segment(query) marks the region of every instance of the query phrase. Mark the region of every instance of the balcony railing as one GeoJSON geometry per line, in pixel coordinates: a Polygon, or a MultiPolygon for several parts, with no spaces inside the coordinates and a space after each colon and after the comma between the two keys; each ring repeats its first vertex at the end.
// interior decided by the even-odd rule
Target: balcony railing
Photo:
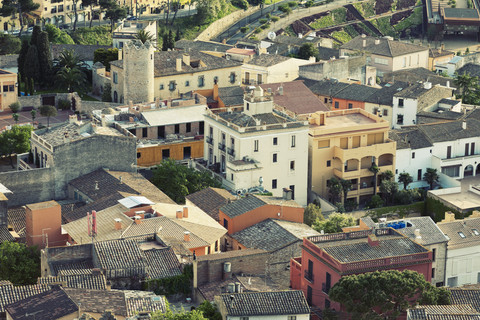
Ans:
{"type": "Polygon", "coordinates": [[[211,145],[213,145],[213,137],[209,136],[206,136],[206,142],[211,145]]]}
{"type": "Polygon", "coordinates": [[[249,85],[255,85],[260,84],[262,83],[258,83],[258,81],[251,79],[242,79],[242,84],[249,85]]]}
{"type": "Polygon", "coordinates": [[[322,283],[322,291],[327,294],[328,294],[331,287],[330,285],[328,286],[327,287],[326,283],[322,283]]]}
{"type": "Polygon", "coordinates": [[[235,156],[235,152],[234,148],[227,148],[227,153],[232,156],[235,156]]]}
{"type": "Polygon", "coordinates": [[[219,150],[224,151],[225,151],[226,147],[225,143],[220,143],[219,141],[218,146],[219,150]]]}
{"type": "Polygon", "coordinates": [[[310,282],[310,283],[314,283],[314,276],[312,272],[308,270],[305,270],[304,273],[304,278],[310,282]]]}

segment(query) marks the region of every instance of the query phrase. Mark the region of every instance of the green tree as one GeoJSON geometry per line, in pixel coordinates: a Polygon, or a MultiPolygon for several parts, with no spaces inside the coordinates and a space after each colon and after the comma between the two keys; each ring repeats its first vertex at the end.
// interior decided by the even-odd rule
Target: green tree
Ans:
{"type": "Polygon", "coordinates": [[[333,233],[342,232],[342,228],[356,225],[355,224],[355,220],[352,215],[348,214],[337,213],[333,213],[328,216],[328,218],[324,220],[317,220],[311,227],[319,232],[323,231],[326,233],[333,233]]]}
{"type": "Polygon", "coordinates": [[[50,48],[50,44],[47,32],[40,32],[37,42],[38,58],[40,69],[40,78],[39,80],[41,84],[46,85],[51,81],[52,71],[52,57],[50,48]]]}
{"type": "Polygon", "coordinates": [[[304,43],[300,48],[298,52],[298,57],[302,59],[309,60],[311,56],[312,57],[317,57],[319,53],[318,48],[317,49],[313,43],[304,43]]]}
{"type": "Polygon", "coordinates": [[[24,22],[33,11],[39,8],[40,5],[31,0],[3,0],[0,9],[0,15],[4,17],[8,17],[13,15],[18,14],[20,25],[20,30],[19,37],[21,37],[24,25],[24,22]]]}
{"type": "Polygon", "coordinates": [[[9,105],[9,109],[13,112],[11,113],[16,113],[20,111],[21,106],[19,102],[14,102],[9,105]]]}
{"type": "Polygon", "coordinates": [[[167,307],[167,311],[164,313],[160,312],[162,311],[157,311],[151,314],[151,320],[209,320],[208,318],[204,317],[201,311],[197,310],[193,310],[189,312],[183,310],[180,312],[175,312],[175,313],[169,308],[171,307],[167,307]]]}
{"type": "Polygon", "coordinates": [[[25,76],[25,68],[24,70],[25,63],[30,45],[29,41],[26,39],[25,38],[22,42],[22,43],[18,59],[17,60],[18,68],[18,72],[23,76],[25,76]]]}
{"type": "Polygon", "coordinates": [[[49,121],[50,117],[58,115],[57,114],[57,110],[54,106],[44,105],[39,108],[39,110],[41,115],[45,117],[47,117],[47,128],[49,128],[49,121]]]}
{"type": "Polygon", "coordinates": [[[110,71],[110,62],[113,61],[118,60],[118,50],[117,48],[113,48],[105,49],[102,48],[100,49],[95,50],[94,55],[94,63],[99,62],[100,62],[105,66],[106,70],[106,71],[110,71]]]}
{"type": "Polygon", "coordinates": [[[222,317],[217,307],[214,303],[210,303],[208,300],[204,300],[196,310],[202,312],[203,316],[207,319],[212,320],[222,320],[222,317]]]}
{"type": "Polygon", "coordinates": [[[383,172],[380,175],[380,179],[381,181],[388,180],[392,180],[394,176],[393,172],[391,170],[387,170],[383,172]]]}
{"type": "Polygon", "coordinates": [[[19,117],[18,113],[14,113],[13,112],[12,117],[15,122],[15,124],[18,124],[19,117]]]}
{"type": "Polygon", "coordinates": [[[335,177],[331,177],[327,182],[328,190],[329,188],[330,201],[335,204],[340,201],[343,190],[342,186],[339,180],[335,177]]]}
{"type": "Polygon", "coordinates": [[[374,183],[374,195],[378,194],[377,193],[377,176],[380,169],[376,164],[374,161],[369,169],[374,175],[373,179],[374,183]]]}
{"type": "Polygon", "coordinates": [[[412,177],[409,173],[405,172],[403,172],[399,174],[399,179],[398,177],[399,183],[403,183],[404,189],[405,190],[407,190],[408,185],[413,182],[413,178],[412,177]]]}
{"type": "Polygon", "coordinates": [[[36,46],[35,45],[31,45],[28,50],[26,57],[24,68],[24,74],[26,78],[32,78],[36,80],[38,80],[40,76],[40,64],[38,58],[38,51],[36,46]]]}
{"type": "Polygon", "coordinates": [[[15,285],[37,284],[37,279],[40,275],[40,252],[36,246],[28,247],[25,244],[7,241],[0,244],[0,280],[6,280],[10,281],[15,285]]]}
{"type": "Polygon", "coordinates": [[[475,92],[478,85],[478,79],[477,77],[473,77],[468,73],[464,72],[463,74],[456,74],[455,77],[455,84],[457,87],[462,98],[462,102],[465,103],[469,103],[474,102],[471,100],[474,100],[473,95],[475,92]]]}
{"type": "Polygon", "coordinates": [[[112,89],[111,84],[107,82],[104,87],[102,94],[102,101],[107,102],[112,102],[112,89]]]}
{"type": "Polygon", "coordinates": [[[439,180],[439,176],[437,172],[437,169],[429,168],[427,168],[426,171],[423,176],[423,180],[427,182],[429,184],[430,188],[430,190],[433,190],[434,183],[438,182],[439,180]]]}
{"type": "Polygon", "coordinates": [[[80,70],[81,69],[75,68],[63,67],[57,73],[56,78],[60,87],[65,88],[69,92],[86,92],[87,81],[85,73],[80,70]]]}
{"type": "Polygon", "coordinates": [[[373,195],[368,204],[368,208],[372,209],[373,208],[379,208],[383,206],[384,205],[384,201],[382,199],[379,195],[373,195]]]}
{"type": "MultiPolygon", "coordinates": [[[[94,6],[98,4],[98,1],[96,0],[81,0],[82,2],[82,6],[85,8],[90,7],[90,11],[92,12],[93,15],[93,5],[94,6]]],[[[90,20],[90,24],[89,27],[92,28],[93,18],[93,16],[92,16],[90,20]]]]}
{"type": "Polygon", "coordinates": [[[408,270],[401,271],[393,270],[386,271],[378,271],[356,275],[343,276],[332,288],[329,292],[330,298],[335,301],[341,303],[345,310],[349,313],[351,318],[364,320],[377,319],[395,319],[408,308],[413,307],[418,301],[422,304],[450,304],[450,293],[446,289],[433,287],[430,283],[425,280],[424,276],[414,271],[408,270]]]}
{"type": "Polygon", "coordinates": [[[324,220],[324,218],[321,212],[321,208],[315,204],[310,202],[304,210],[304,220],[303,218],[304,223],[310,226],[316,222],[318,220],[324,220]]]}
{"type": "Polygon", "coordinates": [[[127,16],[127,12],[126,8],[122,7],[119,6],[115,1],[109,0],[100,0],[100,5],[103,9],[104,5],[108,5],[105,8],[106,10],[105,15],[105,19],[109,19],[110,21],[110,32],[113,32],[114,24],[119,20],[123,19],[127,16]]]}
{"type": "Polygon", "coordinates": [[[63,67],[67,67],[71,69],[75,68],[79,68],[84,65],[84,63],[75,51],[66,49],[61,52],[59,58],[57,62],[57,64],[60,68],[63,67]]]}
{"type": "Polygon", "coordinates": [[[394,181],[390,180],[383,180],[380,185],[380,190],[387,206],[392,203],[395,195],[398,191],[398,183],[394,181]]]}
{"type": "Polygon", "coordinates": [[[343,200],[344,200],[343,204],[345,205],[347,202],[348,193],[352,188],[352,184],[351,180],[340,179],[339,182],[342,188],[343,196],[343,200]]]}
{"type": "Polygon", "coordinates": [[[30,151],[30,139],[32,128],[31,126],[14,126],[9,130],[4,130],[0,135],[0,156],[9,157],[12,168],[14,168],[13,158],[15,154],[21,154],[30,151]]]}
{"type": "Polygon", "coordinates": [[[32,109],[30,112],[32,120],[32,125],[33,127],[34,123],[36,116],[37,112],[36,109],[32,109]]]}
{"type": "Polygon", "coordinates": [[[279,10],[288,15],[292,12],[292,8],[287,4],[281,4],[283,5],[279,6],[279,10]]]}
{"type": "Polygon", "coordinates": [[[74,40],[73,40],[69,34],[55,26],[55,25],[50,24],[46,24],[45,26],[45,30],[48,34],[49,39],[52,43],[59,44],[75,44],[74,40]]]}
{"type": "Polygon", "coordinates": [[[172,159],[165,160],[153,170],[153,174],[152,183],[156,186],[176,202],[181,203],[185,203],[185,196],[208,187],[220,187],[222,184],[213,178],[208,171],[201,172],[177,163],[172,159]]]}
{"type": "Polygon", "coordinates": [[[20,54],[19,53],[21,49],[21,40],[17,37],[7,34],[0,34],[0,55],[16,54],[20,54]]]}
{"type": "Polygon", "coordinates": [[[136,32],[135,39],[140,40],[143,44],[148,41],[151,42],[155,39],[154,38],[153,35],[149,32],[143,29],[136,32]]]}
{"type": "Polygon", "coordinates": [[[38,42],[39,36],[42,31],[40,27],[41,26],[34,26],[30,40],[30,44],[33,45],[38,45],[38,42]]]}

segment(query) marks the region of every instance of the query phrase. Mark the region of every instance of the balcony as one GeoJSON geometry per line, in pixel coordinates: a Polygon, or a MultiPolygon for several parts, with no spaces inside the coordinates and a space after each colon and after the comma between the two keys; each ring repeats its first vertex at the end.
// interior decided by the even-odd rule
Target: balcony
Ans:
{"type": "Polygon", "coordinates": [[[305,270],[304,273],[304,278],[308,281],[313,284],[314,282],[314,276],[312,272],[308,270],[305,270]]]}
{"type": "Polygon", "coordinates": [[[373,156],[377,158],[384,154],[390,153],[395,155],[396,145],[392,140],[388,140],[384,143],[381,143],[368,146],[364,146],[356,148],[344,149],[334,145],[334,157],[341,159],[343,161],[350,159],[360,159],[366,155],[373,156]]]}
{"type": "Polygon", "coordinates": [[[213,145],[213,140],[214,142],[213,137],[210,136],[206,136],[206,140],[207,144],[213,145]]]}
{"type": "Polygon", "coordinates": [[[220,143],[219,141],[218,146],[219,150],[224,151],[225,151],[226,147],[225,143],[220,143]]]}
{"type": "Polygon", "coordinates": [[[247,85],[255,85],[260,84],[255,80],[251,79],[247,79],[243,78],[242,80],[242,84],[247,85]]]}
{"type": "Polygon", "coordinates": [[[227,148],[227,153],[232,156],[234,157],[235,156],[235,152],[234,148],[227,148]]]}

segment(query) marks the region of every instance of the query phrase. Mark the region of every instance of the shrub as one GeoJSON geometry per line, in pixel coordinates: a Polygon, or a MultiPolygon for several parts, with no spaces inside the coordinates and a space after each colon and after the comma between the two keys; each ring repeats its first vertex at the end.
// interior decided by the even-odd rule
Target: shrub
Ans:
{"type": "Polygon", "coordinates": [[[231,0],[231,4],[234,6],[239,8],[242,9],[246,10],[248,7],[248,2],[245,0],[231,0]]]}
{"type": "Polygon", "coordinates": [[[382,199],[379,195],[373,195],[369,203],[368,204],[368,208],[379,208],[383,206],[384,205],[384,201],[382,199]]]}
{"type": "Polygon", "coordinates": [[[12,35],[6,34],[0,34],[0,55],[14,54],[18,54],[20,52],[21,46],[21,41],[19,38],[12,35]]]}
{"type": "Polygon", "coordinates": [[[58,108],[62,110],[69,110],[71,107],[71,101],[66,99],[62,99],[58,101],[58,108]]]}
{"type": "Polygon", "coordinates": [[[248,32],[249,28],[250,27],[245,26],[243,27],[242,28],[241,26],[240,31],[245,34],[246,33],[248,32]]]}
{"type": "Polygon", "coordinates": [[[19,102],[15,102],[9,105],[10,110],[14,113],[16,113],[20,110],[20,106],[21,107],[19,102]]]}
{"type": "Polygon", "coordinates": [[[79,28],[72,34],[72,38],[74,39],[77,44],[86,45],[112,45],[112,35],[110,31],[110,27],[107,25],[103,26],[97,26],[90,28],[79,28]]]}
{"type": "Polygon", "coordinates": [[[277,22],[280,18],[278,16],[274,16],[270,19],[274,22],[277,22]]]}
{"type": "Polygon", "coordinates": [[[297,6],[299,4],[295,1],[290,1],[289,3],[288,1],[288,6],[291,8],[293,8],[297,6]]]}
{"type": "Polygon", "coordinates": [[[257,34],[261,32],[263,30],[260,28],[256,28],[254,32],[257,34]]]}
{"type": "Polygon", "coordinates": [[[51,24],[46,24],[45,26],[45,30],[48,34],[48,38],[50,42],[57,44],[75,44],[74,40],[64,31],[51,24]]]}
{"type": "Polygon", "coordinates": [[[262,24],[264,24],[268,22],[268,19],[262,18],[263,19],[259,19],[259,22],[262,24]]]}
{"type": "Polygon", "coordinates": [[[260,26],[260,28],[264,30],[270,27],[270,25],[271,24],[267,23],[260,26]]]}

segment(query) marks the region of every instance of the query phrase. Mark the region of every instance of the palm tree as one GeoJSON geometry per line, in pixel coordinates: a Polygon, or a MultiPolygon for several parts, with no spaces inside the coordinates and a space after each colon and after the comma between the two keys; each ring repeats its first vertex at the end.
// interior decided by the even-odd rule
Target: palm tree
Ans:
{"type": "Polygon", "coordinates": [[[57,79],[59,83],[59,86],[65,88],[68,92],[72,92],[77,91],[82,92],[85,90],[87,81],[85,73],[78,68],[62,67],[57,73],[57,79]]]}
{"type": "Polygon", "coordinates": [[[149,31],[146,31],[143,29],[136,32],[138,33],[135,35],[135,39],[140,40],[143,44],[147,41],[151,42],[154,41],[154,37],[153,36],[149,31]]]}
{"type": "Polygon", "coordinates": [[[472,90],[476,85],[477,83],[477,79],[476,77],[472,77],[469,73],[464,72],[462,75],[458,74],[456,74],[455,84],[460,90],[462,101],[463,103],[467,99],[470,94],[472,90]]]}
{"type": "Polygon", "coordinates": [[[377,193],[377,175],[380,170],[380,169],[376,164],[375,162],[372,162],[372,164],[370,168],[369,169],[374,175],[374,195],[378,194],[377,193]]]}
{"type": "Polygon", "coordinates": [[[412,177],[409,173],[405,172],[401,172],[399,176],[398,181],[404,185],[404,190],[407,190],[408,185],[412,182],[413,182],[413,178],[412,177]]]}
{"type": "Polygon", "coordinates": [[[333,204],[335,204],[339,202],[341,198],[341,194],[343,190],[342,186],[339,180],[335,177],[331,177],[328,181],[327,185],[329,189],[330,197],[333,204]]]}
{"type": "Polygon", "coordinates": [[[344,201],[344,205],[346,204],[347,200],[347,196],[349,191],[351,190],[352,186],[351,180],[340,179],[339,183],[340,183],[341,186],[343,191],[344,201]]]}
{"type": "Polygon", "coordinates": [[[75,68],[76,67],[83,67],[84,63],[84,61],[76,54],[74,50],[64,50],[60,55],[59,60],[58,58],[57,64],[61,67],[67,67],[71,69],[75,68]]]}
{"type": "Polygon", "coordinates": [[[430,190],[433,190],[433,187],[434,183],[439,181],[439,176],[437,172],[437,169],[429,168],[427,168],[427,169],[423,176],[423,180],[427,182],[429,184],[430,188],[430,190]]]}
{"type": "Polygon", "coordinates": [[[393,172],[389,170],[385,170],[387,171],[381,173],[380,176],[381,181],[385,180],[388,181],[392,180],[392,179],[394,176],[393,172]]]}

